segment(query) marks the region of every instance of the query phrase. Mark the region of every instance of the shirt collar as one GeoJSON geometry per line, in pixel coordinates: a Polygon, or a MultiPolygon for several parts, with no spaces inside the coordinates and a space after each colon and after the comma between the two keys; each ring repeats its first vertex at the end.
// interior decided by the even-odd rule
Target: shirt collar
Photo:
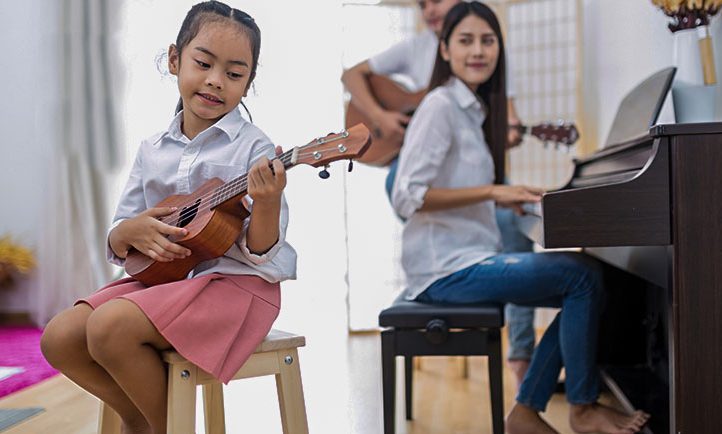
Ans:
{"type": "MultiPolygon", "coordinates": [[[[226,134],[231,141],[235,139],[239,132],[242,126],[246,122],[242,117],[239,108],[236,107],[211,126],[209,129],[216,129],[221,131],[226,134]]],[[[166,134],[176,141],[187,141],[181,129],[183,111],[181,110],[172,120],[166,134]]]]}
{"type": "Polygon", "coordinates": [[[482,110],[482,105],[476,94],[469,89],[463,81],[452,75],[446,85],[449,88],[450,92],[454,99],[461,108],[465,110],[470,108],[474,108],[478,110],[482,110]]]}

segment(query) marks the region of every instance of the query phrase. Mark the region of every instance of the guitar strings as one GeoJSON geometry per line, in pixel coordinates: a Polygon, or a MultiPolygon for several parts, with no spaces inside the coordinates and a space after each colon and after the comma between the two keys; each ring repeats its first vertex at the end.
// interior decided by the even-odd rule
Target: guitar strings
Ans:
{"type": "MultiPolygon", "coordinates": [[[[214,196],[218,198],[222,198],[231,192],[235,191],[239,192],[229,196],[225,199],[218,200],[216,204],[220,203],[229,198],[241,193],[247,189],[247,173],[246,173],[211,191],[194,199],[192,203],[188,202],[180,204],[176,207],[183,208],[179,211],[158,219],[162,222],[176,227],[182,220],[194,213],[198,214],[210,209],[213,205],[209,199],[214,196]],[[192,206],[199,201],[205,205],[195,208],[192,206]]],[[[281,161],[285,166],[290,163],[290,158],[292,157],[294,148],[280,155],[272,160],[273,161],[277,159],[281,161]]],[[[310,145],[306,145],[298,148],[297,156],[302,157],[313,155],[316,151],[310,152],[308,151],[304,152],[301,150],[310,145]]]]}

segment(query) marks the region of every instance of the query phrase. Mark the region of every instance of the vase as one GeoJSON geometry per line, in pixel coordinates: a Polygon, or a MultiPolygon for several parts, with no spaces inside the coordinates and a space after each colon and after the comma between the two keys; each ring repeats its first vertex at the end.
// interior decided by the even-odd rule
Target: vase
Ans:
{"type": "Polygon", "coordinates": [[[672,93],[676,123],[712,122],[715,118],[715,107],[717,92],[717,87],[715,83],[713,59],[711,57],[711,43],[708,26],[700,26],[696,28],[680,30],[673,33],[673,50],[674,63],[677,69],[672,87],[672,93]]]}

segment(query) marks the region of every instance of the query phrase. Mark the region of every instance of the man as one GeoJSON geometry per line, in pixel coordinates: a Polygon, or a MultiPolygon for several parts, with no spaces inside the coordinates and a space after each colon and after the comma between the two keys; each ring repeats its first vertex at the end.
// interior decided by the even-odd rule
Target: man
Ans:
{"type": "MultiPolygon", "coordinates": [[[[373,74],[389,76],[393,74],[405,75],[411,82],[412,86],[407,90],[414,92],[426,89],[430,81],[438,47],[439,35],[442,30],[444,18],[449,10],[462,0],[422,0],[418,2],[427,29],[354,66],[343,73],[342,78],[343,83],[352,96],[351,103],[371,120],[373,129],[380,132],[380,136],[402,142],[406,126],[411,118],[405,114],[387,110],[380,106],[371,92],[368,82],[369,75],[373,74]]],[[[529,365],[534,346],[534,308],[507,305],[506,312],[510,343],[510,349],[507,359],[508,366],[514,371],[518,388],[529,365]]],[[[497,211],[497,220],[501,231],[505,253],[512,252],[531,251],[533,243],[517,230],[514,213],[506,208],[497,211]]],[[[520,124],[513,102],[513,85],[507,76],[508,111],[509,125],[514,126],[520,124]]],[[[509,147],[517,146],[523,140],[517,128],[509,128],[509,147]]],[[[393,160],[389,166],[389,174],[386,181],[386,189],[389,196],[395,175],[397,161],[393,160]]]]}

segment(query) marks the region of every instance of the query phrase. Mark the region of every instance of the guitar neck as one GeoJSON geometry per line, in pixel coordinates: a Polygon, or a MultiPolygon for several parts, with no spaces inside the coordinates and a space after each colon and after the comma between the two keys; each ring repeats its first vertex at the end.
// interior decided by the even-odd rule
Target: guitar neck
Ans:
{"type": "MultiPolygon", "coordinates": [[[[210,200],[210,208],[213,209],[226,203],[233,201],[238,201],[243,196],[247,194],[248,186],[248,174],[246,173],[216,188],[212,193],[212,197],[210,200]]],[[[294,147],[273,159],[268,163],[271,168],[274,160],[280,160],[283,164],[286,170],[296,165],[296,158],[297,148],[294,147]]]]}

